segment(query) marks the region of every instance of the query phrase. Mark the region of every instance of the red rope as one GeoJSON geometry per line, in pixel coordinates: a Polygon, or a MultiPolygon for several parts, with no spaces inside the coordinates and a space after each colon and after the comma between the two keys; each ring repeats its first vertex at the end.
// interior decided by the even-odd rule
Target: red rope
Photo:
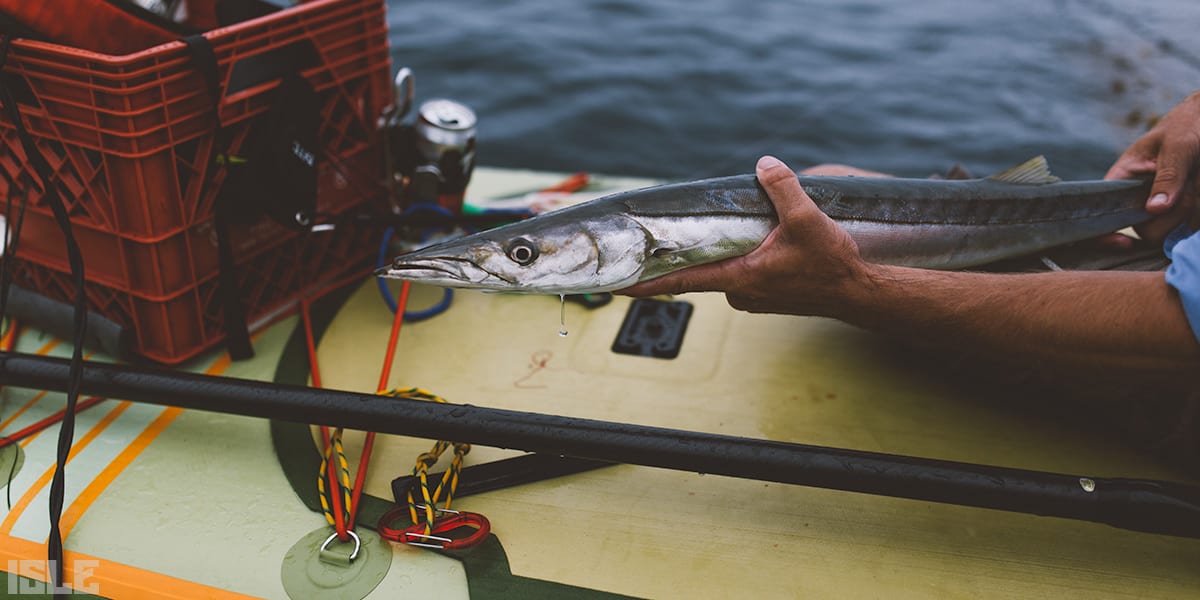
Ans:
{"type": "Polygon", "coordinates": [[[321,378],[316,355],[316,349],[310,312],[310,302],[308,298],[303,298],[301,301],[301,315],[305,331],[310,370],[310,374],[313,382],[313,386],[318,388],[322,387],[321,378]]]}
{"type": "Polygon", "coordinates": [[[377,393],[381,393],[387,389],[395,352],[408,299],[410,288],[410,281],[403,281],[391,332],[379,382],[377,386],[377,393]]]}
{"type": "MultiPolygon", "coordinates": [[[[0,449],[17,442],[62,420],[66,412],[64,409],[54,414],[35,423],[9,436],[0,436],[0,449]]],[[[91,397],[77,404],[76,413],[80,412],[93,406],[106,399],[105,398],[95,397],[91,397]]]]}
{"type": "Polygon", "coordinates": [[[373,448],[375,432],[367,432],[365,439],[362,453],[352,493],[350,512],[350,523],[356,523],[357,513],[360,504],[359,500],[364,486],[369,459],[373,448]]]}
{"type": "Polygon", "coordinates": [[[338,453],[329,452],[330,440],[326,430],[324,435],[326,448],[331,458],[326,461],[328,466],[327,473],[329,484],[328,489],[335,522],[335,529],[340,542],[349,542],[349,530],[353,530],[353,519],[347,523],[343,515],[341,486],[336,477],[336,465],[338,461],[338,453]]]}
{"type": "MultiPolygon", "coordinates": [[[[377,386],[377,393],[383,393],[387,388],[395,353],[402,324],[411,282],[403,281],[402,286],[382,368],[379,382],[377,386]]],[[[364,487],[367,468],[375,437],[375,432],[366,432],[362,456],[352,492],[351,508],[350,512],[352,524],[356,520],[360,497],[364,487]]]]}
{"type": "MultiPolygon", "coordinates": [[[[332,459],[327,461],[327,484],[335,522],[335,528],[339,541],[346,542],[350,540],[349,531],[352,527],[348,527],[343,515],[341,495],[338,491],[341,487],[337,479],[337,456],[331,456],[332,459]]],[[[300,311],[304,328],[311,375],[314,387],[322,387],[310,311],[310,298],[302,298],[300,302],[300,311]]],[[[323,454],[329,453],[331,441],[329,430],[326,426],[319,426],[323,442],[322,447],[323,454]]]]}
{"type": "MultiPolygon", "coordinates": [[[[328,488],[335,520],[335,527],[339,540],[344,542],[349,540],[349,530],[352,530],[356,521],[360,498],[365,484],[366,474],[375,439],[375,432],[366,432],[363,448],[350,502],[348,523],[344,521],[341,505],[341,494],[336,491],[341,489],[337,481],[335,460],[328,461],[327,475],[329,483],[328,488]]],[[[402,286],[377,389],[377,393],[385,392],[390,375],[410,289],[410,283],[406,280],[402,286]]],[[[311,375],[314,387],[322,387],[316,347],[311,320],[309,298],[302,298],[300,303],[301,315],[304,327],[311,375]]],[[[323,450],[327,450],[330,444],[330,435],[327,427],[320,426],[323,443],[323,450]]],[[[327,290],[335,289],[347,281],[343,280],[336,285],[330,286],[327,290]]]]}

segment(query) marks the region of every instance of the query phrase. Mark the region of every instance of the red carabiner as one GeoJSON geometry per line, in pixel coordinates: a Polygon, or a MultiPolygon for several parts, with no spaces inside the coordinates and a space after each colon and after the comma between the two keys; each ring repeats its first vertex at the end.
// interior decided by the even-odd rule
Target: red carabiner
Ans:
{"type": "Polygon", "coordinates": [[[386,526],[407,511],[407,506],[397,506],[385,513],[378,522],[377,531],[385,539],[416,546],[448,550],[459,550],[472,547],[483,541],[490,534],[490,521],[483,515],[478,513],[437,509],[439,513],[447,513],[434,519],[430,533],[425,534],[425,523],[418,523],[397,530],[386,526]],[[469,528],[475,530],[463,537],[450,537],[450,533],[461,528],[469,528]]]}

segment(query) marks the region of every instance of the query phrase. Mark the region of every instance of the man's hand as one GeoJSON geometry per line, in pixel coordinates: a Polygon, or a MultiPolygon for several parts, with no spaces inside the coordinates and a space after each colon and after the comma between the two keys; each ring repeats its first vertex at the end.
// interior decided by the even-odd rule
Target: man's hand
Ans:
{"type": "Polygon", "coordinates": [[[803,169],[799,173],[803,175],[824,176],[841,176],[885,178],[894,176],[889,174],[847,165],[834,163],[825,163],[803,169]]]}
{"type": "Polygon", "coordinates": [[[759,247],[747,255],[679,271],[631,287],[619,293],[637,296],[721,290],[734,308],[747,311],[833,317],[867,329],[915,338],[949,347],[970,348],[982,354],[1035,365],[1077,369],[1091,377],[1105,375],[1159,382],[1164,380],[1193,382],[1200,346],[1191,333],[1177,293],[1167,285],[1162,272],[1070,271],[1029,274],[947,272],[873,264],[864,261],[854,240],[811,201],[790,169],[773,157],[760,158],[756,172],[781,220],[759,247]]]}
{"type": "Polygon", "coordinates": [[[860,256],[857,245],[845,231],[819,209],[802,189],[795,174],[784,164],[771,156],[758,160],[756,174],[775,207],[780,223],[755,250],[746,255],[687,269],[632,286],[621,292],[633,296],[647,296],[702,291],[723,291],[734,308],[746,311],[831,316],[837,316],[842,305],[841,298],[866,282],[869,268],[860,256]]]}
{"type": "Polygon", "coordinates": [[[1136,141],[1119,157],[1106,174],[1105,179],[1115,179],[1154,175],[1154,184],[1145,208],[1158,217],[1137,228],[1139,236],[1158,243],[1179,224],[1189,220],[1193,229],[1200,228],[1200,212],[1197,208],[1197,196],[1200,192],[1200,92],[1196,92],[1175,107],[1148,132],[1136,141]]]}

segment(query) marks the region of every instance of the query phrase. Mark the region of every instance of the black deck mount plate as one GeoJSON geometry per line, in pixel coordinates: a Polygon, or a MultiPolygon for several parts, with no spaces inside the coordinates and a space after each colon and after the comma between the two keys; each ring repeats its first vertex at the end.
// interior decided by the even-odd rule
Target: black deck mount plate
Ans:
{"type": "Polygon", "coordinates": [[[631,304],[612,346],[612,352],[667,359],[676,358],[679,354],[686,329],[693,311],[693,305],[687,302],[646,299],[636,299],[631,304]]]}

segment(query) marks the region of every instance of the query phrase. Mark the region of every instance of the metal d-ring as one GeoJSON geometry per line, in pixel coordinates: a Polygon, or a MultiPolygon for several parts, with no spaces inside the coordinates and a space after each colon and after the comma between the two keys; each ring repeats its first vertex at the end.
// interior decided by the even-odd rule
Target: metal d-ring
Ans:
{"type": "MultiPolygon", "coordinates": [[[[361,547],[361,540],[354,531],[350,530],[346,532],[354,539],[355,546],[354,550],[348,560],[353,561],[357,556],[361,547]]],[[[338,537],[337,532],[333,532],[323,543],[320,548],[320,552],[324,552],[331,542],[338,537]]]]}
{"type": "Polygon", "coordinates": [[[409,67],[405,67],[398,70],[393,83],[393,118],[397,121],[404,118],[411,109],[415,95],[413,71],[409,67]]]}

